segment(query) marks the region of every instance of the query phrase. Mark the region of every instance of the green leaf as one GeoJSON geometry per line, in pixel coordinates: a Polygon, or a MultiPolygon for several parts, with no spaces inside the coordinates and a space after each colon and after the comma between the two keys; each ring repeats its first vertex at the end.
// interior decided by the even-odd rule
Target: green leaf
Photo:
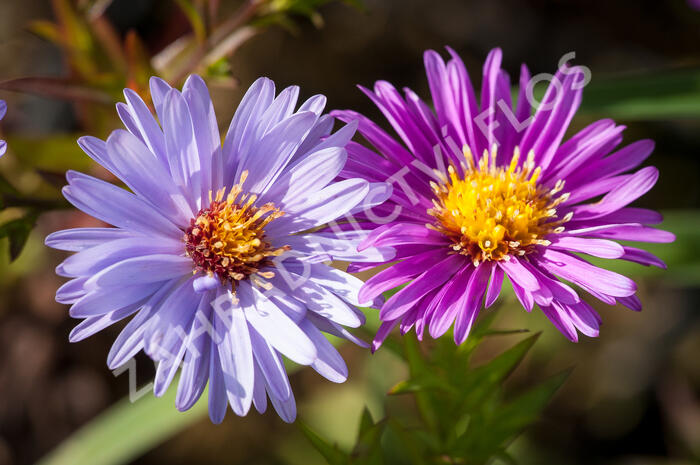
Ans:
{"type": "Polygon", "coordinates": [[[630,120],[658,120],[670,118],[700,118],[700,69],[690,69],[688,70],[673,70],[635,75],[603,78],[597,79],[595,75],[585,90],[580,112],[595,115],[630,120]]]}
{"type": "Polygon", "coordinates": [[[357,437],[360,438],[375,425],[374,421],[370,412],[368,408],[365,407],[362,414],[359,425],[357,437]]]}
{"type": "MultiPolygon", "coordinates": [[[[422,447],[424,443],[416,438],[412,431],[410,431],[403,425],[394,419],[389,419],[387,423],[387,428],[389,432],[393,434],[395,438],[401,446],[401,448],[411,459],[411,463],[414,465],[423,465],[427,463],[425,457],[425,449],[422,447]]],[[[398,463],[407,463],[404,461],[398,461],[398,463]]]]}
{"type": "Polygon", "coordinates": [[[204,43],[206,40],[206,29],[204,21],[200,13],[190,0],[175,0],[178,5],[187,18],[191,26],[198,43],[204,43]]]}
{"type": "Polygon", "coordinates": [[[458,389],[451,385],[444,379],[433,374],[424,374],[408,380],[405,380],[398,383],[389,390],[388,394],[394,395],[419,392],[432,389],[442,390],[454,394],[460,393],[458,389]]]}
{"type": "Polygon", "coordinates": [[[0,175],[0,195],[4,195],[7,194],[15,197],[20,195],[19,191],[7,180],[4,176],[0,175]]]}
{"type": "Polygon", "coordinates": [[[507,435],[515,434],[531,423],[536,420],[541,412],[564,383],[571,373],[573,369],[568,369],[546,380],[540,384],[520,395],[508,403],[501,411],[496,421],[498,429],[502,429],[507,431],[507,435]]]}
{"type": "Polygon", "coordinates": [[[356,444],[353,449],[351,456],[352,462],[364,465],[374,464],[378,465],[382,465],[382,453],[381,440],[385,425],[385,421],[374,423],[369,410],[365,407],[360,421],[360,425],[356,444]]]}
{"type": "MultiPolygon", "coordinates": [[[[187,412],[179,412],[175,407],[176,388],[172,387],[160,398],[147,396],[132,404],[127,397],[110,407],[96,418],[85,425],[40,461],[37,465],[118,465],[128,463],[159,444],[207,416],[208,406],[206,399],[207,391],[202,394],[202,398],[187,412]]],[[[296,365],[286,367],[289,375],[303,367],[296,365]]],[[[335,339],[331,343],[337,345],[343,340],[335,339]]],[[[172,386],[178,385],[173,381],[172,386]]]]}
{"type": "MultiPolygon", "coordinates": [[[[178,412],[174,407],[176,388],[170,388],[162,398],[147,396],[132,404],[127,397],[108,409],[75,433],[55,450],[41,460],[37,465],[112,465],[128,463],[158,444],[205,417],[207,413],[207,402],[201,400],[191,409],[186,412],[178,412]]],[[[201,397],[206,398],[206,393],[201,397]]]]}
{"type": "Polygon", "coordinates": [[[459,411],[469,411],[482,403],[490,395],[494,394],[500,385],[515,369],[522,361],[539,337],[540,333],[537,333],[521,341],[489,362],[473,370],[469,375],[469,380],[466,386],[464,386],[465,398],[459,411]]]}
{"type": "Polygon", "coordinates": [[[77,143],[78,134],[55,134],[41,137],[8,136],[8,146],[11,145],[14,154],[22,165],[26,168],[38,169],[56,172],[64,172],[69,169],[87,171],[95,166],[93,161],[83,153],[77,143]]]}
{"type": "Polygon", "coordinates": [[[36,222],[37,214],[31,211],[30,213],[21,218],[11,220],[1,226],[0,227],[0,237],[7,237],[9,241],[10,262],[18,258],[22,251],[36,222]]]}
{"type": "Polygon", "coordinates": [[[299,420],[297,422],[300,429],[318,452],[322,455],[329,465],[343,465],[349,463],[349,457],[338,448],[337,445],[331,444],[317,434],[306,424],[299,420]]]}

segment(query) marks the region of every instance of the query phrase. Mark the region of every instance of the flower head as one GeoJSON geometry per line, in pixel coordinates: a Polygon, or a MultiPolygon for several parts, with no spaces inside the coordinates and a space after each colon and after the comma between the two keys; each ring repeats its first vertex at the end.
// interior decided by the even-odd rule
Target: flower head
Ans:
{"type": "MultiPolygon", "coordinates": [[[[633,280],[591,264],[579,254],[664,267],[660,260],[646,251],[614,242],[618,240],[649,242],[671,242],[674,235],[647,226],[661,222],[661,214],[628,205],[652,188],[659,174],[655,168],[647,167],[631,172],[651,154],[654,144],[646,139],[616,150],[624,128],[609,120],[596,121],[564,142],[563,137],[581,101],[586,75],[582,68],[563,66],[555,75],[542,101],[533,103],[531,78],[526,67],[522,66],[519,94],[513,103],[509,77],[501,68],[501,50],[492,50],[484,66],[480,103],[461,59],[449,48],[451,58],[447,63],[434,51],[425,52],[425,65],[435,111],[408,88],[403,96],[388,82],[377,82],[373,91],[362,89],[387,118],[403,145],[365,117],[349,110],[331,113],[345,122],[359,122],[359,131],[379,154],[353,142],[348,145],[348,163],[340,177],[360,176],[373,181],[388,179],[394,187],[391,199],[367,215],[356,215],[361,223],[374,223],[374,230],[361,247],[395,247],[397,263],[369,279],[359,294],[369,300],[398,285],[408,284],[384,303],[379,314],[383,322],[374,341],[375,350],[397,324],[404,334],[414,327],[420,340],[426,328],[432,337],[440,337],[454,324],[454,342],[464,343],[481,308],[495,303],[507,275],[519,301],[528,312],[537,305],[565,336],[576,342],[579,331],[589,336],[598,336],[600,316],[580,295],[580,289],[610,305],[618,303],[638,311],[641,307],[633,280]]],[[[377,264],[353,264],[350,270],[363,270],[377,264]]]]}
{"type": "Polygon", "coordinates": [[[82,228],[55,232],[45,239],[49,247],[76,252],[57,267],[57,273],[71,279],[57,291],[57,301],[71,305],[70,316],[84,319],[69,336],[75,342],[132,315],[108,354],[108,366],[114,370],[143,349],[157,364],[154,392],[162,396],[182,365],[175,406],[182,411],[192,407],[209,383],[209,410],[212,421],[221,422],[229,404],[237,415],[245,415],[252,405],[264,412],[268,397],[284,421],[294,420],[297,408],[281,356],[311,367],[333,382],[343,382],[347,376],[346,364],[322,332],[363,344],[343,327],[359,327],[364,321],[358,294],[362,281],[321,262],[333,259],[368,261],[389,259],[392,249],[372,249],[360,254],[356,248],[367,232],[358,231],[338,236],[330,232],[309,232],[345,214],[360,210],[382,200],[377,191],[388,192],[385,185],[360,179],[333,181],[346,162],[345,146],[355,132],[354,123],[332,133],[333,118],[322,114],[326,98],[317,94],[297,108],[298,87],[289,87],[276,95],[272,80],[259,78],[244,95],[222,145],[208,89],[199,77],[191,76],[180,93],[158,78],[151,79],[151,93],[160,127],[143,101],[133,91],[125,90],[126,103],[116,105],[126,130],[115,130],[105,142],[88,136],[78,142],[85,152],[123,182],[130,191],[84,174],[69,171],[64,196],[76,207],[113,227],[82,228]]]}
{"type": "MultiPolygon", "coordinates": [[[[7,110],[7,106],[5,101],[1,100],[0,101],[0,120],[2,120],[5,115],[7,110]]],[[[6,151],[7,145],[5,141],[4,140],[0,140],[0,157],[4,155],[6,151]]]]}

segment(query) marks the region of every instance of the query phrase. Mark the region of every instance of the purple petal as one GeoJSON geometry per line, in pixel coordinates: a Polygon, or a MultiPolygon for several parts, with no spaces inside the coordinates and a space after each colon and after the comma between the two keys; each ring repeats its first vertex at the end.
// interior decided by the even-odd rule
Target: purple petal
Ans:
{"type": "Polygon", "coordinates": [[[446,282],[456,271],[467,264],[463,256],[457,255],[449,255],[449,256],[421,273],[414,281],[387,300],[380,312],[380,318],[383,320],[392,320],[399,318],[418,302],[418,300],[432,290],[446,282]]]}
{"type": "Polygon", "coordinates": [[[98,288],[128,286],[137,281],[143,284],[147,283],[164,281],[185,276],[192,273],[193,265],[192,260],[188,257],[162,254],[157,254],[131,258],[111,265],[89,279],[85,284],[86,289],[93,290],[98,288]]]}
{"type": "Polygon", "coordinates": [[[55,232],[48,235],[45,240],[45,245],[52,248],[60,250],[76,252],[103,244],[103,243],[119,239],[133,237],[134,235],[129,231],[117,228],[74,228],[55,232]]]}
{"type": "Polygon", "coordinates": [[[483,298],[486,291],[492,265],[489,263],[481,263],[470,276],[464,296],[465,302],[457,316],[455,323],[454,338],[456,344],[462,344],[466,339],[482,305],[483,298]]]}
{"type": "Polygon", "coordinates": [[[259,194],[264,192],[278,177],[312,127],[316,119],[316,115],[310,112],[305,112],[296,114],[277,124],[253,146],[246,159],[242,160],[235,177],[239,178],[244,170],[248,170],[248,179],[244,186],[247,192],[259,194]]]}
{"type": "Polygon", "coordinates": [[[466,296],[466,289],[471,275],[474,269],[470,263],[457,272],[440,290],[431,303],[428,312],[432,312],[432,316],[430,320],[429,333],[433,338],[437,338],[441,336],[449,329],[456,317],[459,311],[463,309],[466,296]]]}
{"type": "Polygon", "coordinates": [[[271,396],[282,399],[286,399],[293,395],[284,366],[280,357],[270,344],[253,327],[250,330],[251,341],[256,362],[269,388],[271,396]]]}
{"type": "Polygon", "coordinates": [[[66,199],[76,207],[94,217],[114,226],[151,235],[155,234],[160,236],[164,235],[180,239],[183,231],[143,200],[125,190],[95,178],[69,170],[67,177],[70,185],[63,187],[63,193],[66,199]]]}
{"type": "Polygon", "coordinates": [[[616,297],[624,297],[636,293],[636,284],[628,278],[617,273],[596,267],[581,259],[563,252],[556,251],[547,247],[537,258],[537,262],[543,267],[555,275],[568,280],[585,288],[590,288],[594,291],[616,297]]]}
{"type": "Polygon", "coordinates": [[[427,251],[407,259],[392,266],[370,278],[366,281],[359,294],[359,299],[364,302],[372,300],[386,291],[405,283],[419,275],[422,271],[445,259],[446,255],[445,251],[441,249],[427,251]]]}
{"type": "Polygon", "coordinates": [[[314,344],[317,351],[317,357],[311,366],[320,374],[332,382],[339,383],[346,381],[348,374],[348,369],[343,359],[338,352],[320,331],[308,320],[308,319],[301,322],[300,327],[314,344]]]}
{"type": "Polygon", "coordinates": [[[643,195],[653,187],[658,179],[658,170],[654,167],[646,167],[631,175],[628,180],[612,190],[599,201],[594,204],[577,207],[574,208],[574,216],[578,218],[596,218],[613,212],[622,208],[643,195]]]}
{"type": "Polygon", "coordinates": [[[583,253],[593,256],[603,258],[613,259],[622,257],[625,252],[621,245],[612,241],[601,239],[590,239],[571,236],[550,235],[548,238],[551,242],[550,247],[557,249],[583,253]]]}
{"type": "MultiPolygon", "coordinates": [[[[244,307],[243,311],[249,324],[278,351],[295,362],[304,365],[310,365],[317,356],[314,345],[298,326],[257,289],[253,287],[249,287],[254,297],[254,306],[244,307]]],[[[240,288],[245,288],[241,282],[240,288]]]]}
{"type": "Polygon", "coordinates": [[[504,276],[504,272],[502,268],[498,266],[493,266],[491,269],[491,275],[489,284],[486,295],[485,302],[485,307],[488,308],[495,302],[499,295],[501,290],[504,276]]]}
{"type": "MultiPolygon", "coordinates": [[[[253,351],[245,312],[233,310],[230,314],[230,320],[226,322],[227,328],[221,328],[225,333],[223,340],[218,346],[220,361],[229,402],[237,415],[242,416],[246,415],[252,404],[254,381],[254,370],[253,351]]],[[[253,296],[241,289],[238,294],[244,309],[253,305],[253,296]]],[[[221,319],[217,319],[216,324],[220,326],[224,323],[221,319]]]]}
{"type": "Polygon", "coordinates": [[[148,283],[148,284],[124,286],[117,292],[113,289],[100,289],[90,292],[72,305],[69,311],[70,316],[76,318],[82,318],[92,316],[101,315],[138,302],[144,301],[158,290],[163,284],[161,283],[148,283]]]}

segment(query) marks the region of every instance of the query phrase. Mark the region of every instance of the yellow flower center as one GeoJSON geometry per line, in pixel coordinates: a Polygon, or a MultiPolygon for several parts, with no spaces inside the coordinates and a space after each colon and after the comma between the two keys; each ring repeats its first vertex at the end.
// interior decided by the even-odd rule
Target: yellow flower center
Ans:
{"type": "Polygon", "coordinates": [[[273,248],[266,239],[264,229],[266,225],[283,214],[270,203],[258,207],[252,206],[257,198],[253,195],[241,195],[243,182],[248,175],[244,172],[240,182],[232,187],[226,196],[225,189],[219,190],[213,199],[210,193],[210,207],[200,210],[197,217],[193,219],[185,235],[186,254],[194,260],[196,270],[205,272],[210,275],[218,275],[223,281],[228,280],[235,288],[235,282],[246,278],[255,273],[269,279],[275,275],[271,272],[260,272],[261,269],[272,264],[272,257],[279,255],[290,247],[273,248]]]}
{"type": "Polygon", "coordinates": [[[448,177],[438,171],[442,183],[430,183],[436,196],[433,201],[434,207],[427,212],[438,220],[435,225],[427,225],[452,239],[454,251],[469,256],[475,265],[483,261],[509,260],[511,255],[522,256],[532,251],[536,245],[550,245],[544,237],[549,234],[563,231],[561,224],[572,219],[570,214],[558,220],[556,207],[568,198],[568,194],[557,195],[563,188],[563,181],[557,182],[553,189],[536,183],[542,168],[534,166],[534,153],[530,152],[525,162],[519,167],[520,152],[516,146],[510,166],[496,166],[496,150],[495,146],[490,153],[486,150],[476,166],[469,148],[463,149],[467,164],[461,166],[464,176],[460,176],[452,165],[448,167],[448,177]]]}

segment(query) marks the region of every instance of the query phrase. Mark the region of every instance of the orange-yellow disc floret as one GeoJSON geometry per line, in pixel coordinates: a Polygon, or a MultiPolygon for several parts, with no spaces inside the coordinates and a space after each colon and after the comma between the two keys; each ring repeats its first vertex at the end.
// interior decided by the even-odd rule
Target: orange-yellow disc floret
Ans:
{"type": "Polygon", "coordinates": [[[274,248],[266,239],[264,228],[269,223],[283,214],[271,202],[259,207],[253,206],[257,196],[241,194],[247,173],[244,173],[240,182],[232,187],[226,196],[225,189],[219,190],[214,198],[210,198],[210,207],[200,210],[196,218],[192,219],[185,235],[185,244],[186,254],[193,259],[196,271],[203,271],[211,275],[217,274],[223,281],[229,281],[235,289],[235,283],[256,273],[268,279],[274,275],[270,272],[260,272],[261,269],[272,264],[272,258],[288,250],[289,246],[274,248]]]}
{"type": "Polygon", "coordinates": [[[491,152],[485,151],[479,162],[475,165],[471,152],[465,148],[464,153],[467,162],[461,167],[464,174],[460,176],[454,166],[449,166],[447,176],[438,171],[441,183],[430,183],[435,194],[434,207],[428,212],[437,219],[436,223],[427,225],[453,239],[452,249],[461,254],[469,256],[475,264],[484,261],[509,260],[512,255],[524,255],[533,250],[535,245],[548,245],[549,241],[543,238],[551,233],[564,231],[561,224],[571,219],[571,215],[558,219],[556,207],[568,198],[568,194],[557,195],[563,188],[563,181],[557,182],[553,189],[537,183],[542,169],[534,166],[534,153],[530,153],[523,164],[519,165],[520,153],[517,146],[509,166],[496,166],[496,147],[491,152]]]}

